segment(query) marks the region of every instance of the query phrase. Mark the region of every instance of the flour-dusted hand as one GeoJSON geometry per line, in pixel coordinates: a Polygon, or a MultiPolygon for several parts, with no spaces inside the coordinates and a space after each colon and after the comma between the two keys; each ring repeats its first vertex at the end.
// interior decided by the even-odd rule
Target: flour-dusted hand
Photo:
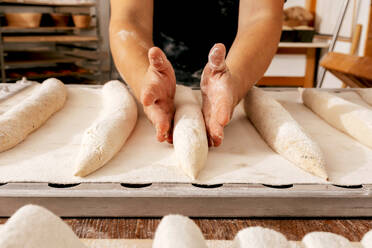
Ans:
{"type": "Polygon", "coordinates": [[[210,52],[208,62],[204,69],[201,80],[201,88],[203,99],[203,111],[210,143],[213,146],[219,146],[222,142],[224,135],[223,129],[230,121],[234,108],[238,102],[237,94],[234,85],[237,85],[237,79],[232,76],[225,62],[226,50],[225,46],[221,43],[214,45],[210,52]]]}
{"type": "Polygon", "coordinates": [[[174,114],[174,101],[176,82],[175,74],[171,64],[166,57],[166,56],[158,47],[152,47],[148,52],[149,66],[144,78],[140,98],[142,104],[143,104],[146,115],[156,128],[157,138],[160,142],[167,140],[170,144],[172,141],[172,137],[171,133],[172,127],[172,122],[174,114]]]}

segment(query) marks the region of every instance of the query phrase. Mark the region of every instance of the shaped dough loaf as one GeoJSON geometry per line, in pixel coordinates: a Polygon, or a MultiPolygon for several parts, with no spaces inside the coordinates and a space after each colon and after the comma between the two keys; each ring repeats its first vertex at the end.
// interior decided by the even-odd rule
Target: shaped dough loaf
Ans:
{"type": "Polygon", "coordinates": [[[134,128],[137,120],[137,106],[135,101],[125,85],[118,81],[110,81],[104,85],[102,89],[103,99],[103,115],[86,130],[83,136],[79,153],[76,160],[76,169],[75,176],[85,176],[95,171],[103,166],[119,152],[134,128]]]}
{"type": "Polygon", "coordinates": [[[49,211],[41,207],[33,205],[26,205],[18,210],[6,223],[0,230],[0,248],[7,248],[23,247],[32,248],[67,248],[65,247],[74,248],[85,248],[85,247],[67,224],[66,224],[58,217],[49,211]]]}
{"type": "Polygon", "coordinates": [[[312,89],[303,89],[302,98],[305,105],[327,122],[332,126],[349,135],[361,143],[372,148],[372,111],[366,108],[343,99],[328,93],[312,89]]]}
{"type": "Polygon", "coordinates": [[[244,105],[246,114],[263,138],[271,148],[300,168],[312,174],[320,177],[326,179],[328,178],[325,168],[325,160],[320,148],[305,132],[301,127],[283,107],[281,104],[269,96],[262,90],[254,87],[250,90],[245,98],[244,105]]]}
{"type": "Polygon", "coordinates": [[[176,111],[174,119],[173,144],[178,164],[187,175],[193,179],[195,179],[200,171],[204,166],[206,162],[208,153],[208,144],[206,130],[203,115],[201,111],[201,108],[195,96],[190,88],[182,86],[177,86],[175,99],[176,111]]]}
{"type": "Polygon", "coordinates": [[[67,90],[64,84],[56,78],[50,78],[52,79],[45,80],[37,90],[18,104],[13,107],[0,116],[0,152],[7,150],[14,147],[25,139],[29,134],[37,129],[45,123],[52,115],[63,107],[67,97],[67,90]]]}
{"type": "Polygon", "coordinates": [[[240,231],[235,238],[233,242],[232,248],[264,248],[268,247],[283,248],[291,248],[290,244],[284,235],[280,233],[270,229],[259,227],[251,227],[240,231]]]}
{"type": "Polygon", "coordinates": [[[345,238],[339,235],[327,232],[313,232],[304,236],[302,242],[306,248],[351,248],[353,247],[348,239],[345,238]]]}
{"type": "Polygon", "coordinates": [[[196,224],[190,219],[186,217],[178,215],[170,215],[164,217],[157,228],[153,242],[152,248],[192,248],[207,248],[205,240],[200,230],[196,224]]]}
{"type": "Polygon", "coordinates": [[[364,248],[368,248],[372,247],[372,231],[370,231],[366,233],[363,237],[361,241],[361,245],[362,244],[364,248]]]}

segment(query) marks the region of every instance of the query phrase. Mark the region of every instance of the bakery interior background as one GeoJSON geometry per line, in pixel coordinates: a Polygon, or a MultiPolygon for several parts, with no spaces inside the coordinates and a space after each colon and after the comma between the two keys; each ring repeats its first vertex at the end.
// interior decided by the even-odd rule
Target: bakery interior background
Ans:
{"type": "MultiPolygon", "coordinates": [[[[1,47],[0,51],[1,65],[1,82],[15,82],[23,77],[40,82],[49,77],[56,77],[67,83],[84,83],[99,84],[111,79],[121,78],[116,72],[109,52],[108,27],[110,14],[108,1],[80,0],[69,0],[72,6],[66,7],[57,5],[66,1],[50,0],[38,0],[39,5],[26,12],[23,7],[24,1],[6,1],[1,2],[1,47]],[[50,9],[50,4],[54,4],[54,8],[50,9]]],[[[339,17],[343,7],[343,1],[333,0],[314,1],[310,0],[288,0],[285,6],[285,12],[282,41],[279,46],[278,53],[275,57],[260,84],[270,86],[315,86],[321,72],[319,63],[322,57],[326,54],[339,17]],[[298,6],[309,12],[315,14],[315,21],[298,9],[287,10],[294,6],[298,6]]],[[[369,39],[368,33],[372,31],[369,27],[370,20],[370,0],[350,0],[350,2],[334,51],[346,54],[352,53],[359,56],[372,56],[372,43],[369,39]]],[[[328,71],[324,80],[323,87],[330,88],[338,88],[343,86],[343,82],[328,71]]]]}

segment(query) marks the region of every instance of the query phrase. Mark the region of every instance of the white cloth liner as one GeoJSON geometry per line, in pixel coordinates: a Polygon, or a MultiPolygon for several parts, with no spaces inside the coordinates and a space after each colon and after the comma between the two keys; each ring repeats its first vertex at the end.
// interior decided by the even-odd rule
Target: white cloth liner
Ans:
{"type": "MultiPolygon", "coordinates": [[[[298,91],[270,92],[292,115],[296,119],[321,147],[325,154],[330,182],[326,182],[301,170],[271,150],[262,139],[246,117],[241,104],[236,108],[232,121],[225,129],[225,138],[222,145],[217,148],[210,148],[206,167],[201,172],[197,180],[193,181],[186,176],[175,164],[172,145],[157,142],[154,129],[141,111],[136,128],[118,155],[104,167],[96,172],[84,178],[74,177],[73,172],[74,160],[79,149],[80,142],[83,132],[99,115],[101,108],[101,96],[100,89],[87,88],[88,87],[69,87],[68,99],[64,108],[49,119],[46,124],[13,149],[0,153],[0,183],[15,182],[47,182],[63,184],[85,182],[110,182],[143,183],[166,182],[186,183],[191,182],[206,184],[231,183],[262,183],[276,185],[300,183],[304,184],[319,183],[332,183],[344,185],[372,184],[372,150],[330,126],[304,106],[299,99],[298,91]]],[[[33,86],[0,103],[0,114],[16,103],[38,86],[33,86]]],[[[372,109],[355,92],[344,92],[336,94],[346,99],[372,109]]],[[[199,96],[201,92],[195,91],[199,96]]]]}

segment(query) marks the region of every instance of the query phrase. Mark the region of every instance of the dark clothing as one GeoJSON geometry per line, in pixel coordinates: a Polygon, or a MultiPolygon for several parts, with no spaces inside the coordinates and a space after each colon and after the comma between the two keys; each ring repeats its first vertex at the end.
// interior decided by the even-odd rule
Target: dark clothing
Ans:
{"type": "Polygon", "coordinates": [[[199,85],[202,71],[208,60],[208,55],[210,50],[215,43],[224,43],[228,52],[233,42],[237,33],[239,10],[239,0],[154,0],[153,36],[154,44],[163,50],[172,64],[176,74],[177,81],[189,85],[199,85]]]}
{"type": "Polygon", "coordinates": [[[234,41],[237,30],[239,7],[239,0],[154,0],[154,21],[153,34],[154,44],[162,49],[166,54],[175,69],[177,81],[190,85],[198,85],[200,81],[200,75],[208,59],[208,54],[210,50],[215,43],[223,43],[228,50],[234,41]]]}

